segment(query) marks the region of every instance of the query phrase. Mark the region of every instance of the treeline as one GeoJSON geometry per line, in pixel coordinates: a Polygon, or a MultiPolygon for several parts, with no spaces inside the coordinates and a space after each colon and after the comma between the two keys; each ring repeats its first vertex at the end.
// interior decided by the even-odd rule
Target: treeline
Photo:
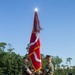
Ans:
{"type": "Polygon", "coordinates": [[[5,50],[5,46],[8,45],[6,43],[2,42],[1,44],[0,42],[0,75],[3,74],[1,75],[5,74],[9,74],[8,75],[12,74],[16,75],[14,74],[20,74],[21,72],[21,68],[23,63],[22,56],[20,56],[20,55],[15,53],[14,51],[13,53],[14,48],[11,47],[11,44],[8,44],[9,46],[9,50],[8,48],[6,53],[4,50],[5,50]]]}
{"type": "MultiPolygon", "coordinates": [[[[13,49],[11,44],[8,44],[4,42],[0,42],[0,75],[4,75],[2,74],[8,75],[6,74],[11,75],[17,75],[22,73],[23,57],[26,56],[27,56],[27,54],[23,56],[19,55],[21,54],[16,54],[14,51],[14,47],[13,49]],[[8,47],[7,51],[5,51],[6,47],[7,45],[8,47]]],[[[62,64],[61,66],[59,65],[63,62],[62,58],[61,58],[58,56],[53,56],[53,57],[52,61],[55,68],[55,75],[61,75],[59,74],[64,75],[66,75],[64,74],[69,72],[69,71],[68,65],[72,65],[71,64],[72,57],[71,59],[70,57],[66,59],[66,63],[67,65],[62,64]],[[62,65],[63,69],[60,68],[62,65]],[[67,66],[67,69],[64,68],[67,66]]],[[[44,54],[41,54],[42,60],[42,64],[43,62],[42,67],[44,68],[46,64],[45,58],[44,54]]],[[[72,72],[75,73],[75,67],[73,67],[72,72]]]]}

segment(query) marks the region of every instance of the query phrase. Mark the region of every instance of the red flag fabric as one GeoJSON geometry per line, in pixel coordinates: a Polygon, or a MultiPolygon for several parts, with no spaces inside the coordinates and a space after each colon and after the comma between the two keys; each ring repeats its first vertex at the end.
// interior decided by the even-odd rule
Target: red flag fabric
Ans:
{"type": "Polygon", "coordinates": [[[40,36],[39,38],[40,30],[41,29],[38,17],[38,13],[36,12],[35,11],[34,20],[33,28],[30,40],[29,48],[29,52],[28,55],[30,59],[35,70],[35,71],[39,71],[41,69],[42,65],[41,60],[40,47],[40,36]]]}

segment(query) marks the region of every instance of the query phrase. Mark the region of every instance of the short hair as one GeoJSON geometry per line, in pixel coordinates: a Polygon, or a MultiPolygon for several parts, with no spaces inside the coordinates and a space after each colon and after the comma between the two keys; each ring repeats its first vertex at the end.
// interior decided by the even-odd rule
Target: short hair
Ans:
{"type": "Polygon", "coordinates": [[[47,58],[51,58],[53,56],[49,55],[46,55],[45,60],[47,58]]]}
{"type": "Polygon", "coordinates": [[[23,59],[29,59],[27,57],[23,57],[23,59]]]}

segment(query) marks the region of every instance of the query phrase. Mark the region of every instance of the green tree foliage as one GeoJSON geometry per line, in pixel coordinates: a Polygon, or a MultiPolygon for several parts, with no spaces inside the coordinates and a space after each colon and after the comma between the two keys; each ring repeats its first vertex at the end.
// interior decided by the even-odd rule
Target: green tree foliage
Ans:
{"type": "Polygon", "coordinates": [[[52,58],[52,61],[55,68],[59,68],[61,63],[62,63],[62,58],[58,57],[60,56],[56,56],[52,58]]]}
{"type": "Polygon", "coordinates": [[[42,68],[45,68],[46,64],[45,58],[44,54],[41,54],[42,64],[42,68]]]}
{"type": "Polygon", "coordinates": [[[8,48],[6,53],[4,50],[4,49],[7,44],[3,42],[1,43],[0,44],[0,75],[3,74],[1,75],[5,74],[9,74],[12,75],[12,74],[16,75],[17,74],[21,74],[21,71],[23,63],[22,56],[20,56],[20,55],[15,53],[14,51],[13,53],[14,48],[12,48],[11,44],[7,45],[9,46],[9,50],[8,48]]]}
{"type": "MultiPolygon", "coordinates": [[[[6,74],[11,75],[17,75],[22,73],[23,57],[25,56],[22,56],[18,54],[17,54],[13,51],[15,50],[10,43],[8,44],[4,43],[6,42],[1,42],[0,45],[0,75],[4,75],[2,74],[8,75],[6,74]],[[5,52],[5,49],[7,45],[9,48],[8,47],[7,52],[5,52]]],[[[62,58],[61,58],[58,56],[53,56],[52,59],[53,64],[55,68],[58,68],[54,70],[56,71],[55,72],[54,75],[65,75],[65,74],[67,70],[64,69],[60,70],[59,67],[60,69],[60,65],[62,62],[62,58]]],[[[45,68],[46,64],[45,58],[44,54],[41,54],[42,64],[42,68],[45,68]]],[[[67,63],[71,64],[71,62],[72,58],[68,57],[70,58],[67,58],[66,62],[67,60],[67,63]]],[[[74,65],[72,72],[75,74],[75,67],[74,65]]],[[[27,57],[28,57],[28,54],[24,55],[27,57]]],[[[30,63],[30,67],[32,65],[30,61],[29,65],[30,63]]],[[[63,65],[63,67],[64,67],[64,66],[63,65]]],[[[67,73],[68,73],[68,72],[67,71],[67,73]]]]}
{"type": "Polygon", "coordinates": [[[75,66],[73,66],[73,74],[75,74],[75,66]]]}
{"type": "Polygon", "coordinates": [[[72,58],[70,57],[69,56],[66,60],[66,64],[70,63],[69,64],[71,67],[71,62],[72,58]]]}
{"type": "Polygon", "coordinates": [[[0,73],[1,75],[4,71],[5,69],[4,65],[5,67],[4,60],[5,62],[4,58],[6,54],[6,52],[4,52],[5,46],[8,45],[4,42],[0,42],[0,73]]]}
{"type": "Polygon", "coordinates": [[[0,50],[3,50],[4,52],[5,46],[8,45],[4,42],[0,42],[0,50]]]}

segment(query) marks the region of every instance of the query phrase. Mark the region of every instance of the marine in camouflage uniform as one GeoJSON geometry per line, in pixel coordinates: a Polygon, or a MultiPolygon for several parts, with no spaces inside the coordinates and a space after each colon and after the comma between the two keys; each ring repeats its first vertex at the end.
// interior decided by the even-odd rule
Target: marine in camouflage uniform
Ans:
{"type": "Polygon", "coordinates": [[[46,59],[45,57],[47,64],[45,68],[45,70],[46,74],[44,75],[53,75],[54,71],[54,67],[51,61],[51,56],[50,55],[46,55],[46,59]]]}
{"type": "Polygon", "coordinates": [[[22,67],[22,75],[32,75],[32,73],[29,68],[28,65],[28,59],[25,57],[23,58],[24,64],[22,67]]]}

